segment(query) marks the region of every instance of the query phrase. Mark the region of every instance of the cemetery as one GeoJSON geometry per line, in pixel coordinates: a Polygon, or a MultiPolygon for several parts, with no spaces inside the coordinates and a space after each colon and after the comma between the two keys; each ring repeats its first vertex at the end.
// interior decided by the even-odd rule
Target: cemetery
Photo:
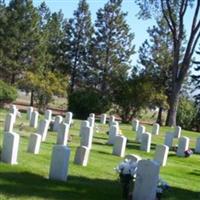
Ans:
{"type": "Polygon", "coordinates": [[[26,113],[15,114],[15,123],[11,119],[11,109],[7,110],[3,109],[0,110],[0,137],[1,141],[0,184],[0,199],[91,199],[122,199],[123,195],[123,182],[119,181],[119,176],[115,169],[120,163],[127,159],[131,161],[134,167],[137,165],[137,169],[135,183],[131,190],[125,191],[132,194],[132,198],[140,200],[150,199],[155,200],[157,188],[158,179],[162,178],[170,188],[163,192],[162,199],[194,199],[198,200],[200,196],[199,183],[200,170],[199,169],[200,162],[199,147],[199,133],[189,131],[181,130],[180,137],[176,138],[176,128],[164,127],[142,124],[147,132],[141,133],[141,141],[136,141],[138,128],[137,124],[141,125],[138,119],[136,124],[134,120],[128,124],[116,122],[111,115],[114,125],[109,124],[109,116],[107,116],[107,121],[102,120],[94,115],[89,117],[93,118],[91,126],[87,121],[77,120],[71,117],[74,114],[70,114],[70,120],[68,120],[68,112],[61,121],[61,116],[51,116],[51,123],[59,123],[56,132],[54,126],[50,129],[48,121],[48,129],[37,127],[45,127],[47,123],[43,123],[47,118],[46,114],[38,113],[38,123],[36,128],[32,127],[30,123],[36,112],[32,112],[31,117],[29,117],[30,108],[28,108],[26,113]],[[117,126],[117,133],[113,140],[113,143],[109,143],[112,133],[112,126],[117,126]],[[194,151],[193,155],[186,157],[184,151],[190,148],[194,151]],[[170,145],[166,139],[166,134],[174,132],[172,142],[170,137],[170,145]],[[45,131],[46,138],[42,142],[42,136],[45,131]],[[159,127],[159,131],[155,130],[155,126],[159,127]],[[71,121],[70,127],[66,121],[71,121]],[[71,140],[66,139],[70,136],[71,140]]]}
{"type": "Polygon", "coordinates": [[[0,200],[200,200],[200,0],[58,0],[0,0],[0,200]]]}

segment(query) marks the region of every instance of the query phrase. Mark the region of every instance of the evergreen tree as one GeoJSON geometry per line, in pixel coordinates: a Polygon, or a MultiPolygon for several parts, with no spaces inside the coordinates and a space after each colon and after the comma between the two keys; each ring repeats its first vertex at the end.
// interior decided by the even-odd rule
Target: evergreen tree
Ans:
{"type": "Polygon", "coordinates": [[[130,58],[134,51],[134,45],[133,47],[132,42],[134,35],[130,32],[130,28],[127,23],[125,19],[127,13],[124,13],[121,9],[122,0],[110,0],[105,4],[104,8],[99,9],[97,13],[97,18],[95,24],[96,28],[95,37],[93,44],[94,49],[93,52],[93,66],[95,66],[94,70],[96,74],[95,80],[98,81],[96,85],[103,95],[110,94],[111,89],[110,84],[113,80],[122,75],[127,76],[127,72],[129,68],[130,64],[130,58]]]}
{"type": "Polygon", "coordinates": [[[67,58],[70,62],[69,75],[70,73],[70,91],[73,92],[75,88],[79,87],[84,84],[87,80],[88,73],[90,69],[90,62],[91,58],[90,51],[91,41],[93,32],[93,28],[91,20],[91,15],[89,9],[89,7],[86,1],[87,0],[80,0],[77,10],[74,11],[74,17],[69,20],[65,25],[65,44],[70,48],[66,48],[66,52],[67,58]]]}
{"type": "Polygon", "coordinates": [[[37,57],[35,54],[39,55],[40,51],[39,45],[40,37],[38,22],[39,22],[39,17],[36,8],[33,7],[32,1],[24,0],[18,1],[12,0],[6,9],[7,15],[7,19],[5,28],[6,32],[3,33],[4,42],[2,43],[4,56],[3,63],[3,70],[8,76],[12,84],[16,82],[16,77],[21,77],[23,74],[23,72],[31,68],[37,67],[37,64],[41,61],[35,58],[37,57]]]}
{"type": "Polygon", "coordinates": [[[155,99],[152,102],[151,106],[155,106],[159,107],[159,112],[157,120],[158,123],[162,124],[162,110],[168,108],[168,101],[165,100],[169,99],[172,91],[172,87],[171,78],[172,74],[171,70],[172,62],[173,51],[172,50],[173,46],[172,41],[172,35],[164,19],[161,19],[157,20],[157,25],[150,28],[149,27],[147,31],[149,35],[149,39],[145,41],[142,45],[139,50],[139,62],[144,68],[142,73],[146,76],[150,77],[154,84],[156,89],[155,99]],[[163,95],[166,95],[165,99],[163,95]]]}
{"type": "Polygon", "coordinates": [[[6,34],[6,24],[7,18],[6,7],[4,1],[0,0],[0,45],[1,43],[0,48],[0,72],[1,70],[0,77],[1,79],[5,79],[5,80],[7,79],[4,68],[3,67],[3,61],[4,57],[3,44],[5,41],[4,35],[6,34]]]}

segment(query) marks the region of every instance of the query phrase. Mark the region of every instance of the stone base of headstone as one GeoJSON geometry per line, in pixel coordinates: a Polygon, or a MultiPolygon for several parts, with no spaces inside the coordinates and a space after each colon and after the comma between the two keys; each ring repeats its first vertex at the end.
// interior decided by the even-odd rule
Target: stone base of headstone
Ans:
{"type": "Polygon", "coordinates": [[[6,163],[13,164],[11,165],[16,164],[17,164],[18,151],[19,145],[20,136],[18,134],[11,132],[7,132],[4,134],[3,145],[1,157],[1,161],[6,163]]]}
{"type": "Polygon", "coordinates": [[[63,181],[67,181],[68,172],[68,168],[70,155],[70,150],[67,146],[61,145],[55,145],[53,148],[51,160],[51,162],[49,174],[49,179],[63,181]]]}
{"type": "Polygon", "coordinates": [[[30,153],[37,154],[39,154],[40,148],[40,146],[42,138],[40,134],[34,133],[35,134],[31,134],[30,137],[27,151],[30,153]]]}
{"type": "Polygon", "coordinates": [[[88,161],[89,157],[90,149],[88,147],[82,146],[77,148],[74,160],[74,163],[78,165],[87,166],[88,161]]]}

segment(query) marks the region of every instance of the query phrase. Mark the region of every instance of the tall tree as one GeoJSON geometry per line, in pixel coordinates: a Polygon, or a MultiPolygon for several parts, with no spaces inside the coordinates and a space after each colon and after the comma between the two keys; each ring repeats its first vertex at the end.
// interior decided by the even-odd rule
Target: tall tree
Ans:
{"type": "Polygon", "coordinates": [[[144,18],[154,17],[164,17],[169,28],[171,32],[173,40],[173,59],[171,71],[172,71],[172,92],[169,101],[169,115],[167,125],[176,125],[176,118],[177,110],[181,88],[182,88],[184,80],[188,73],[190,66],[191,59],[196,47],[198,41],[200,36],[200,18],[199,14],[200,10],[200,1],[186,0],[153,0],[155,1],[149,0],[145,1],[141,0],[135,0],[141,8],[140,16],[144,18]],[[186,43],[184,43],[184,35],[185,25],[184,21],[187,11],[192,12],[189,7],[193,6],[194,13],[190,20],[191,24],[191,29],[188,35],[186,43]],[[183,54],[180,53],[184,48],[183,54]]]}
{"type": "Polygon", "coordinates": [[[96,29],[94,43],[94,57],[93,55],[95,69],[96,73],[96,80],[98,80],[97,87],[103,95],[110,95],[110,82],[114,78],[124,75],[125,77],[127,74],[127,72],[130,66],[130,60],[131,56],[134,52],[134,47],[132,43],[134,36],[130,31],[130,28],[126,21],[125,17],[127,16],[127,13],[124,13],[121,8],[122,6],[122,0],[110,0],[105,4],[104,8],[99,9],[97,13],[97,18],[95,23],[96,29]]]}
{"type": "Polygon", "coordinates": [[[152,28],[148,28],[149,39],[145,41],[139,49],[139,63],[144,67],[143,74],[147,76],[151,77],[156,89],[155,100],[151,103],[155,106],[159,107],[159,110],[157,119],[157,123],[162,124],[162,110],[168,108],[166,100],[170,98],[172,87],[171,79],[172,75],[171,70],[172,63],[173,51],[172,35],[164,19],[157,20],[157,25],[153,26],[152,28]],[[162,97],[158,102],[158,96],[162,97]],[[164,94],[167,98],[162,98],[164,94]]]}
{"type": "Polygon", "coordinates": [[[10,81],[12,84],[16,82],[16,76],[21,77],[24,71],[37,65],[35,57],[35,53],[39,53],[39,49],[40,49],[38,45],[40,38],[38,22],[39,22],[39,17],[36,8],[33,7],[32,1],[28,0],[22,0],[20,1],[12,0],[6,9],[7,15],[7,19],[5,28],[6,32],[3,33],[4,42],[2,43],[4,56],[3,63],[4,72],[9,76],[10,81]]]}
{"type": "Polygon", "coordinates": [[[7,18],[6,7],[4,1],[0,0],[0,45],[1,43],[0,48],[0,71],[3,73],[0,73],[0,77],[1,79],[5,79],[6,81],[6,74],[4,73],[3,62],[4,57],[3,44],[5,41],[4,35],[6,34],[6,24],[7,18]]]}
{"type": "Polygon", "coordinates": [[[75,88],[80,86],[86,77],[86,74],[89,69],[90,65],[90,61],[91,57],[89,47],[90,49],[93,30],[93,28],[91,20],[91,14],[89,10],[89,6],[86,1],[87,0],[80,0],[77,10],[74,11],[74,17],[70,19],[69,19],[68,23],[65,24],[65,36],[70,38],[65,40],[66,44],[69,48],[67,49],[66,54],[68,58],[70,61],[70,67],[69,71],[70,77],[70,91],[73,92],[75,88]]]}

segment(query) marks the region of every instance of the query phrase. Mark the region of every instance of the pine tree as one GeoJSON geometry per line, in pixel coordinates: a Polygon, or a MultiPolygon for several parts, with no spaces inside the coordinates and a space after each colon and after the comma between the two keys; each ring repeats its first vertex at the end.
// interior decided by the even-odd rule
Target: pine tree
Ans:
{"type": "Polygon", "coordinates": [[[172,35],[164,19],[157,20],[157,25],[153,26],[152,28],[148,28],[149,39],[145,41],[139,49],[139,62],[144,68],[143,75],[148,76],[153,82],[155,86],[157,93],[155,96],[156,97],[154,101],[152,101],[152,106],[156,106],[159,107],[159,112],[157,120],[158,123],[162,124],[162,111],[167,108],[167,98],[169,99],[172,90],[171,75],[172,77],[171,71],[173,51],[172,50],[173,46],[172,41],[172,35]],[[160,96],[162,98],[157,98],[160,96]],[[165,98],[162,96],[165,95],[165,98]]]}
{"type": "Polygon", "coordinates": [[[5,73],[5,69],[3,67],[4,53],[3,48],[3,44],[5,41],[4,36],[6,33],[6,24],[7,18],[6,7],[4,1],[0,0],[0,45],[1,43],[0,48],[0,73],[1,71],[0,76],[0,78],[6,80],[7,78],[5,73]]]}
{"type": "Polygon", "coordinates": [[[90,52],[91,41],[93,32],[93,28],[91,20],[91,15],[89,9],[89,7],[86,1],[87,0],[80,0],[77,10],[74,11],[74,17],[70,19],[69,20],[67,24],[65,24],[65,36],[71,38],[66,38],[65,43],[69,47],[66,53],[67,57],[70,62],[70,67],[69,71],[70,77],[70,91],[73,92],[75,88],[81,87],[87,80],[88,72],[90,68],[90,61],[91,57],[90,52]]]}
{"type": "Polygon", "coordinates": [[[38,22],[39,22],[39,17],[36,8],[33,7],[32,1],[24,0],[18,1],[12,0],[6,9],[7,15],[7,19],[5,28],[6,32],[3,33],[4,43],[2,44],[3,48],[4,58],[3,63],[4,71],[8,76],[12,84],[16,82],[16,78],[19,78],[24,74],[22,73],[30,68],[36,67],[39,61],[36,57],[35,53],[39,54],[39,49],[40,49],[38,45],[40,38],[38,22]]]}
{"type": "Polygon", "coordinates": [[[134,36],[130,31],[130,28],[127,23],[125,19],[127,13],[124,13],[121,9],[122,0],[110,0],[105,4],[104,8],[99,9],[97,13],[97,18],[95,24],[96,29],[95,36],[93,43],[94,50],[93,51],[93,65],[95,66],[96,80],[98,80],[97,84],[97,88],[101,91],[102,94],[110,94],[110,86],[109,82],[116,78],[120,75],[121,77],[123,73],[126,77],[130,64],[130,58],[134,51],[134,47],[132,43],[134,36]]]}

